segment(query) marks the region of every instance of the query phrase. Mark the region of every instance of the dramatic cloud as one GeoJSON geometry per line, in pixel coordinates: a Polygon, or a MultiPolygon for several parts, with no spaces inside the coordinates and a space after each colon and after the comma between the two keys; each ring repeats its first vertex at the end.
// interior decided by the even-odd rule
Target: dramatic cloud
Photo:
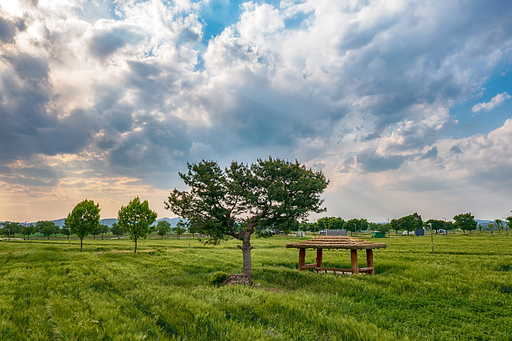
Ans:
{"type": "MultiPolygon", "coordinates": [[[[463,210],[468,198],[479,195],[490,207],[481,212],[491,219],[507,201],[485,194],[510,182],[505,170],[511,157],[504,146],[511,122],[495,118],[494,128],[453,138],[453,130],[464,131],[452,110],[457,106],[467,105],[489,90],[498,93],[490,102],[473,105],[472,113],[497,107],[507,110],[510,89],[498,84],[511,84],[508,69],[512,55],[512,5],[502,1],[455,0],[415,1],[291,1],[227,2],[219,0],[183,1],[38,1],[12,0],[0,5],[0,208],[0,219],[33,219],[63,216],[84,196],[101,201],[103,215],[114,216],[118,207],[137,195],[146,196],[162,215],[162,203],[168,189],[183,186],[177,177],[177,171],[186,169],[186,163],[212,158],[224,165],[234,159],[245,162],[270,155],[296,159],[325,172],[332,181],[327,194],[328,215],[363,216],[378,220],[418,211],[433,217],[450,205],[426,204],[434,191],[450,191],[442,195],[462,203],[453,210],[463,210]],[[506,159],[487,166],[492,154],[506,159]],[[24,202],[33,202],[39,209],[29,210],[24,202]]],[[[468,109],[456,115],[472,115],[468,109]]],[[[501,199],[512,199],[502,191],[501,199]]],[[[445,215],[459,213],[446,210],[445,215]]]]}
{"type": "Polygon", "coordinates": [[[473,106],[472,111],[474,113],[478,112],[482,110],[490,111],[491,110],[502,103],[506,100],[511,98],[511,96],[506,92],[499,94],[492,98],[490,102],[484,103],[479,103],[473,106]]]}

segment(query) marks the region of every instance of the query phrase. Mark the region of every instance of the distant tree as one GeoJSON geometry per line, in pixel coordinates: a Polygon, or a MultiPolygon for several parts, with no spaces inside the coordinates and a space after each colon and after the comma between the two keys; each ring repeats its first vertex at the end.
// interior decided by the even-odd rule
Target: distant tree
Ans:
{"type": "Polygon", "coordinates": [[[117,224],[119,223],[113,223],[111,229],[112,234],[116,236],[117,236],[118,239],[120,239],[120,236],[124,234],[124,230],[117,224]]]}
{"type": "Polygon", "coordinates": [[[376,224],[375,230],[381,232],[386,233],[390,231],[391,229],[391,225],[390,223],[386,223],[384,224],[376,224]]]}
{"type": "Polygon", "coordinates": [[[421,217],[421,216],[416,213],[410,215],[399,218],[398,221],[399,229],[404,230],[410,232],[414,231],[419,228],[419,229],[423,228],[423,223],[421,217]]]}
{"type": "Polygon", "coordinates": [[[179,239],[179,236],[187,231],[186,226],[187,228],[187,223],[180,220],[177,224],[177,225],[174,229],[174,231],[176,235],[177,239],[179,239]]]}
{"type": "Polygon", "coordinates": [[[510,216],[506,218],[507,222],[507,237],[509,232],[509,231],[512,227],[512,216],[510,216]]]}
{"type": "Polygon", "coordinates": [[[359,219],[354,218],[347,221],[346,220],[345,226],[346,230],[351,232],[351,235],[358,230],[359,219]]]}
{"type": "Polygon", "coordinates": [[[96,228],[92,230],[90,234],[94,235],[93,236],[93,239],[95,239],[96,235],[100,235],[101,234],[101,230],[100,225],[102,224],[99,224],[96,228]]]}
{"type": "Polygon", "coordinates": [[[437,234],[439,230],[444,229],[446,230],[445,225],[445,221],[443,220],[430,219],[426,221],[426,225],[431,226],[432,226],[432,228],[437,234]]]}
{"type": "Polygon", "coordinates": [[[200,232],[200,227],[196,225],[191,223],[192,222],[188,222],[188,230],[190,234],[191,232],[193,240],[195,238],[194,236],[195,234],[200,232]]]}
{"type": "Polygon", "coordinates": [[[500,234],[501,232],[502,227],[503,229],[503,221],[500,219],[496,219],[495,218],[494,223],[497,228],[499,232],[500,234]]]}
{"type": "Polygon", "coordinates": [[[339,217],[325,217],[323,218],[322,218],[317,221],[317,225],[319,230],[334,229],[342,229],[344,228],[345,220],[339,217]]]}
{"type": "Polygon", "coordinates": [[[141,202],[139,197],[137,196],[129,202],[129,203],[126,207],[122,206],[118,213],[118,223],[120,227],[130,235],[130,239],[134,240],[135,244],[134,254],[137,250],[137,241],[141,238],[147,238],[147,235],[151,233],[155,228],[151,225],[156,221],[157,213],[151,210],[147,200],[141,202]]]}
{"type": "Polygon", "coordinates": [[[464,235],[466,230],[471,232],[471,231],[476,229],[477,227],[477,223],[475,220],[473,215],[469,212],[470,213],[460,214],[453,217],[455,221],[455,226],[460,229],[463,230],[464,235]]]}
{"type": "Polygon", "coordinates": [[[46,221],[38,221],[36,224],[36,228],[38,232],[39,232],[48,238],[49,241],[49,236],[56,233],[56,231],[58,228],[55,224],[54,222],[46,221]]]}
{"type": "Polygon", "coordinates": [[[167,221],[163,220],[158,222],[156,228],[158,232],[157,232],[162,238],[163,239],[166,234],[171,230],[171,224],[167,221]]]}
{"type": "Polygon", "coordinates": [[[99,230],[101,235],[101,239],[104,240],[104,234],[108,234],[108,233],[110,230],[109,226],[104,224],[100,224],[99,226],[99,230]]]}
{"type": "Polygon", "coordinates": [[[99,224],[100,216],[100,211],[99,204],[95,204],[93,200],[88,200],[86,199],[75,206],[72,211],[68,215],[65,221],[71,232],[76,235],[80,238],[80,250],[82,253],[83,240],[87,235],[91,234],[94,230],[98,228],[99,224]]]}
{"type": "Polygon", "coordinates": [[[398,235],[398,233],[400,229],[400,225],[398,220],[396,219],[392,219],[390,222],[390,228],[394,230],[396,235],[398,235]]]}
{"type": "Polygon", "coordinates": [[[7,235],[8,239],[12,234],[12,237],[14,237],[16,233],[21,234],[23,231],[24,226],[17,222],[6,222],[2,223],[3,227],[1,229],[2,234],[7,235]]]}
{"type": "Polygon", "coordinates": [[[23,235],[26,236],[29,241],[29,239],[30,235],[34,234],[36,231],[35,226],[31,224],[28,225],[23,227],[23,235]]]}
{"type": "Polygon", "coordinates": [[[457,228],[453,222],[449,221],[445,222],[445,226],[444,224],[446,230],[449,231],[455,230],[457,228]]]}
{"type": "Polygon", "coordinates": [[[210,242],[216,243],[228,235],[242,241],[241,249],[243,257],[243,276],[246,283],[251,283],[251,247],[250,239],[256,227],[269,227],[297,219],[304,219],[310,211],[322,213],[320,194],[329,184],[322,172],[318,172],[308,169],[297,161],[292,162],[270,158],[265,160],[259,159],[250,166],[235,161],[223,171],[216,162],[204,161],[194,165],[188,164],[187,174],[178,173],[191,190],[186,192],[173,189],[165,205],[175,214],[191,221],[198,226],[202,233],[211,237],[210,242]],[[243,220],[247,223],[241,231],[236,231],[237,222],[243,220]]]}
{"type": "Polygon", "coordinates": [[[351,236],[353,232],[366,230],[369,228],[369,224],[367,220],[362,218],[360,219],[353,218],[353,219],[348,220],[344,225],[347,230],[351,232],[351,236]]]}

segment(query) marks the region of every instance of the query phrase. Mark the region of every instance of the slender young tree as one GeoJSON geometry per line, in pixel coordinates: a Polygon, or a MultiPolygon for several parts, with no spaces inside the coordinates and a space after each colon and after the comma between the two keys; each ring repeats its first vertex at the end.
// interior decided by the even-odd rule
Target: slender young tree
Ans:
{"type": "Polygon", "coordinates": [[[502,223],[504,222],[500,219],[496,219],[495,218],[494,223],[497,228],[499,232],[499,234],[501,234],[501,230],[503,227],[502,223]]]}
{"type": "Polygon", "coordinates": [[[131,239],[135,242],[134,254],[137,252],[137,241],[141,238],[147,238],[147,235],[153,231],[155,227],[151,226],[156,220],[158,214],[151,210],[147,200],[141,202],[138,196],[129,202],[129,203],[126,207],[122,206],[118,213],[118,225],[129,234],[131,239]]]}
{"type": "Polygon", "coordinates": [[[83,245],[83,239],[92,232],[99,227],[100,215],[100,211],[99,204],[95,204],[93,200],[88,200],[86,199],[75,206],[73,210],[68,215],[65,222],[69,228],[71,233],[77,235],[80,239],[80,250],[82,253],[83,245]]]}
{"type": "Polygon", "coordinates": [[[248,165],[234,161],[223,171],[216,162],[204,160],[197,164],[188,164],[188,173],[178,173],[191,191],[180,191],[174,188],[165,204],[165,208],[187,220],[203,234],[211,237],[210,242],[217,243],[228,235],[241,241],[243,245],[238,245],[243,255],[243,276],[246,283],[251,284],[251,236],[257,226],[263,228],[285,224],[292,224],[294,220],[306,218],[309,212],[324,212],[320,195],[329,183],[321,171],[314,171],[296,161],[290,162],[278,158],[270,158],[265,160],[259,159],[255,163],[248,165]]]}

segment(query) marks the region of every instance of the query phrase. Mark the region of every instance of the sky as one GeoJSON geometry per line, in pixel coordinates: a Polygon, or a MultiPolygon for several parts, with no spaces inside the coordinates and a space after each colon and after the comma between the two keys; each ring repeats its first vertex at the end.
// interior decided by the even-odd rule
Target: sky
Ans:
{"type": "Polygon", "coordinates": [[[325,174],[331,181],[323,196],[327,210],[323,215],[384,221],[417,212],[425,219],[451,219],[455,214],[472,212],[477,219],[504,219],[512,208],[512,2],[500,0],[379,0],[275,0],[271,1],[183,0],[171,1],[115,0],[0,0],[0,221],[31,221],[64,218],[78,202],[89,198],[100,204],[102,218],[116,217],[119,209],[137,195],[162,217],[175,217],[163,204],[172,188],[187,190],[177,172],[186,170],[186,165],[204,159],[217,161],[223,168],[233,160],[249,163],[270,156],[299,161],[325,174]]]}

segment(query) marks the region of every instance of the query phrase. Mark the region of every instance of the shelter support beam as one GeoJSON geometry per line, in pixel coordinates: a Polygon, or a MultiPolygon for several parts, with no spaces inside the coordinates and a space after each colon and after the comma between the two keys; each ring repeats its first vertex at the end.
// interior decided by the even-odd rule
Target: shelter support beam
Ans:
{"type": "Polygon", "coordinates": [[[366,250],[367,260],[367,267],[372,269],[367,271],[367,274],[372,275],[374,274],[374,268],[373,255],[373,251],[372,249],[368,249],[366,250]]]}
{"type": "Polygon", "coordinates": [[[351,263],[352,273],[355,274],[359,274],[359,269],[357,255],[357,250],[352,249],[351,252],[351,263]]]}
{"type": "Polygon", "coordinates": [[[299,271],[303,270],[305,266],[305,257],[306,249],[304,248],[300,248],[299,251],[299,271]]]}
{"type": "Polygon", "coordinates": [[[317,249],[316,266],[318,267],[322,267],[322,253],[323,249],[317,249]]]}

